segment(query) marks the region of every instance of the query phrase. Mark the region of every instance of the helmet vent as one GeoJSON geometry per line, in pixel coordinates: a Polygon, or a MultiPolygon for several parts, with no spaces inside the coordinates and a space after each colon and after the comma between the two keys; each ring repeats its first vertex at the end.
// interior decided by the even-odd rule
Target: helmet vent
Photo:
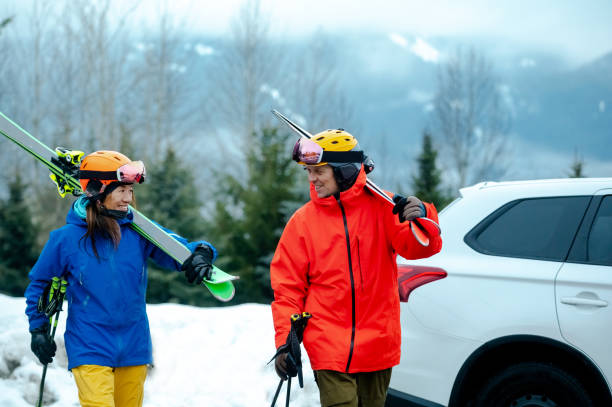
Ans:
{"type": "Polygon", "coordinates": [[[325,138],[325,136],[321,136],[317,138],[316,141],[319,141],[325,138]]]}
{"type": "Polygon", "coordinates": [[[335,140],[330,143],[334,144],[338,144],[338,142],[339,141],[335,140]]]}

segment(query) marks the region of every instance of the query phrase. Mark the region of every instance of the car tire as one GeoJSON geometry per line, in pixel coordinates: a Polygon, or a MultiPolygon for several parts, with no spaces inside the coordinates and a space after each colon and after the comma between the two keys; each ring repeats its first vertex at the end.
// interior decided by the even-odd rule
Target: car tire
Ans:
{"type": "Polygon", "coordinates": [[[495,375],[481,388],[474,404],[475,407],[572,407],[576,406],[587,407],[593,407],[594,405],[585,388],[575,377],[555,365],[536,362],[525,362],[508,367],[495,375]]]}

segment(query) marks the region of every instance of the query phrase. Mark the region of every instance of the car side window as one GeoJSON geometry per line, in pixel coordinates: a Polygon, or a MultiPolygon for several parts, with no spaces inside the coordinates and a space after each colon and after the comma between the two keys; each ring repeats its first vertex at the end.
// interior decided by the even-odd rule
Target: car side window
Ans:
{"type": "Polygon", "coordinates": [[[482,253],[501,256],[527,258],[557,261],[564,261],[591,197],[583,196],[559,197],[526,199],[511,202],[505,205],[486,218],[467,234],[465,238],[466,243],[474,249],[482,253]]]}
{"type": "Polygon", "coordinates": [[[602,200],[591,227],[587,240],[587,263],[591,264],[608,265],[612,265],[612,196],[605,196],[602,200]]]}

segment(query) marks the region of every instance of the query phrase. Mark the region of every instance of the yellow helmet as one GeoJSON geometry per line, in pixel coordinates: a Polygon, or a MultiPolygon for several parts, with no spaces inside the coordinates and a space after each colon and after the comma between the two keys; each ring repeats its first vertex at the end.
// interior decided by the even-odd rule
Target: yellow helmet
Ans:
{"type": "Polygon", "coordinates": [[[316,134],[309,140],[299,140],[294,149],[293,155],[295,160],[300,164],[305,165],[322,166],[327,164],[331,166],[334,172],[334,176],[341,192],[351,187],[358,176],[362,163],[368,159],[360,149],[357,139],[343,129],[334,129],[332,130],[326,130],[316,134]],[[319,147],[308,145],[313,142],[319,147]]]}
{"type": "MultiPolygon", "coordinates": [[[[316,134],[310,140],[316,144],[325,152],[346,152],[351,151],[358,146],[357,139],[343,129],[336,129],[334,130],[326,130],[316,134]]],[[[328,162],[334,160],[322,161],[315,164],[308,163],[306,159],[302,160],[297,158],[296,154],[297,152],[298,144],[296,144],[296,148],[294,150],[294,158],[300,165],[308,165],[321,166],[330,163],[328,162]]],[[[337,155],[338,160],[344,162],[352,161],[353,159],[357,162],[361,162],[362,158],[361,156],[339,158],[341,155],[337,155]]],[[[331,156],[328,154],[323,154],[323,156],[331,156]]]]}
{"type": "MultiPolygon", "coordinates": [[[[343,129],[328,129],[313,136],[312,140],[323,148],[324,151],[350,151],[358,145],[356,138],[343,129]]],[[[321,165],[326,163],[320,163],[321,165]]]]}

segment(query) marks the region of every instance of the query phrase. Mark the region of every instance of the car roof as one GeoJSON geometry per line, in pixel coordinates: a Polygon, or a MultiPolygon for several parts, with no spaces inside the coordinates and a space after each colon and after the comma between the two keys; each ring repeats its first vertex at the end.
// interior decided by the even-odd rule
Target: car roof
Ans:
{"type": "Polygon", "coordinates": [[[572,195],[581,194],[591,194],[598,190],[603,189],[612,188],[612,177],[608,178],[571,178],[549,179],[530,180],[495,182],[489,181],[483,182],[467,187],[459,189],[463,197],[483,192],[490,192],[502,190],[521,190],[525,191],[530,190],[539,190],[543,192],[572,195]]]}

